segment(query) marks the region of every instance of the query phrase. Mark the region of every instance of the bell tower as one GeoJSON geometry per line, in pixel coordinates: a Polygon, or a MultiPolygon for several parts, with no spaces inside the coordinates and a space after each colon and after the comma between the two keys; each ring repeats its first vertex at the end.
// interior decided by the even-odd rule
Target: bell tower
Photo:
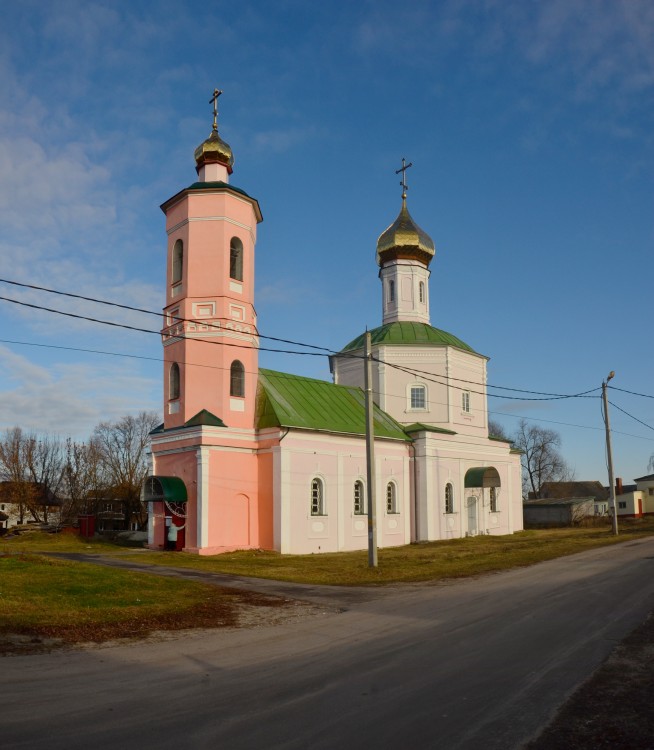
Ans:
{"type": "Polygon", "coordinates": [[[201,412],[207,412],[229,427],[253,429],[259,345],[254,304],[254,260],[257,226],[262,217],[258,202],[244,191],[229,184],[234,162],[232,149],[218,134],[218,98],[222,92],[216,89],[210,102],[213,106],[213,124],[210,136],[194,151],[198,180],[166,201],[161,207],[166,217],[167,248],[166,297],[162,335],[164,350],[164,429],[182,427],[201,412]]]}

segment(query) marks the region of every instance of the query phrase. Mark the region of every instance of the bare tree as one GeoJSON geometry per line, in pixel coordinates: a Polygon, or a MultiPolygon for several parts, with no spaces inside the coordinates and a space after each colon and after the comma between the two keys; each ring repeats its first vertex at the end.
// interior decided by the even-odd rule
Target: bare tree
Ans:
{"type": "Polygon", "coordinates": [[[65,494],[61,511],[61,523],[66,523],[71,521],[80,513],[87,510],[88,501],[101,495],[106,482],[103,475],[100,449],[96,441],[92,439],[85,443],[77,443],[68,438],[66,442],[66,462],[64,471],[65,481],[65,494]]]}
{"type": "Polygon", "coordinates": [[[24,448],[25,436],[20,427],[14,427],[6,431],[0,443],[0,476],[4,482],[3,489],[3,498],[9,503],[15,505],[18,515],[19,524],[23,524],[30,505],[32,501],[33,489],[27,480],[24,457],[24,448]]]}
{"type": "Polygon", "coordinates": [[[534,425],[530,425],[522,419],[513,438],[514,447],[522,451],[523,485],[523,496],[527,497],[530,492],[535,499],[541,497],[541,490],[544,483],[552,481],[569,481],[573,479],[574,473],[568,466],[559,451],[561,440],[560,436],[557,432],[534,425]]]}
{"type": "Polygon", "coordinates": [[[488,423],[488,430],[489,436],[496,437],[508,441],[512,440],[509,436],[504,427],[498,422],[489,418],[488,423]]]}
{"type": "Polygon", "coordinates": [[[65,456],[63,443],[61,438],[55,436],[30,434],[25,436],[23,446],[23,459],[28,480],[35,491],[36,495],[28,506],[34,520],[48,523],[48,509],[49,501],[58,495],[61,487],[64,476],[65,456]]]}
{"type": "Polygon", "coordinates": [[[159,416],[154,412],[142,412],[137,416],[126,416],[113,423],[105,422],[98,425],[95,429],[93,438],[97,445],[112,493],[116,498],[125,501],[127,518],[137,517],[141,529],[147,521],[147,514],[140,504],[141,486],[148,472],[147,452],[150,442],[149,434],[160,422],[159,416]]]}

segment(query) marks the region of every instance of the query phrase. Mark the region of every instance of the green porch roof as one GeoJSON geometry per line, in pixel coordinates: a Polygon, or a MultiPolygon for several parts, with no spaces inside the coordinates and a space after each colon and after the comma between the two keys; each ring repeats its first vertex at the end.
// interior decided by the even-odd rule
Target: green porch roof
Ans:
{"type": "MultiPolygon", "coordinates": [[[[454,335],[424,323],[407,321],[400,321],[386,324],[371,330],[371,341],[373,345],[403,345],[452,346],[470,352],[475,353],[473,349],[454,335]]],[[[364,344],[365,332],[348,343],[342,350],[344,352],[363,348],[364,344]]]]}
{"type": "MultiPolygon", "coordinates": [[[[259,430],[268,427],[286,427],[356,435],[365,435],[365,394],[360,388],[337,385],[324,381],[264,369],[260,369],[256,411],[256,425],[259,430]]],[[[374,405],[374,436],[406,441],[411,440],[399,424],[392,417],[374,405]]]]}
{"type": "Polygon", "coordinates": [[[149,475],[144,481],[143,485],[145,502],[168,501],[170,502],[181,503],[187,502],[187,493],[185,484],[181,478],[170,476],[149,475]]]}

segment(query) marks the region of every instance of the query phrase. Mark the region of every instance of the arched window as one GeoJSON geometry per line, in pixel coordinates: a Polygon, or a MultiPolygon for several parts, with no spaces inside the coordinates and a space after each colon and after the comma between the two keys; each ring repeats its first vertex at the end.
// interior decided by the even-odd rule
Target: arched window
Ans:
{"type": "Polygon", "coordinates": [[[362,481],[357,480],[354,485],[354,498],[353,509],[355,515],[362,515],[366,513],[365,507],[364,492],[364,486],[362,481]]]}
{"type": "Polygon", "coordinates": [[[230,244],[230,278],[239,281],[243,281],[243,245],[240,239],[236,237],[232,237],[230,244]]]}
{"type": "Polygon", "coordinates": [[[171,278],[172,284],[180,283],[182,279],[183,267],[183,243],[181,239],[178,239],[174,244],[172,256],[172,276],[171,278]]]}
{"type": "Polygon", "coordinates": [[[314,478],[311,483],[311,516],[320,516],[325,515],[324,496],[323,481],[319,478],[314,478]]]}
{"type": "Polygon", "coordinates": [[[410,408],[413,410],[418,409],[422,410],[426,409],[426,387],[423,385],[411,386],[410,393],[410,408]]]}
{"type": "Polygon", "coordinates": [[[232,362],[230,369],[230,396],[239,397],[245,397],[245,373],[244,366],[240,361],[236,360],[232,362]]]}
{"type": "Polygon", "coordinates": [[[169,372],[169,399],[174,400],[180,398],[180,369],[178,363],[174,362],[171,366],[169,372]]]}
{"type": "Polygon", "coordinates": [[[453,487],[451,483],[447,483],[445,487],[445,513],[450,514],[454,513],[454,504],[453,487]]]}
{"type": "Polygon", "coordinates": [[[420,303],[424,303],[425,299],[425,289],[424,282],[420,281],[419,284],[419,299],[420,303]]]}
{"type": "Polygon", "coordinates": [[[395,301],[395,284],[394,280],[389,280],[388,291],[389,298],[389,302],[391,303],[395,301]]]}
{"type": "Polygon", "coordinates": [[[394,482],[388,482],[386,490],[386,508],[388,514],[394,514],[398,513],[397,497],[397,493],[396,486],[394,482]]]}
{"type": "Polygon", "coordinates": [[[496,487],[490,487],[490,512],[497,512],[497,491],[496,487]]]}

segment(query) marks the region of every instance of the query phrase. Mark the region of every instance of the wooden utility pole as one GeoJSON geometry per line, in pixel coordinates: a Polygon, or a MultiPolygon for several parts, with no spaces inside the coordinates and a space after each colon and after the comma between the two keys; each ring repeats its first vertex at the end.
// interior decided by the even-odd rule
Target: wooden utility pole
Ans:
{"type": "Polygon", "coordinates": [[[368,522],[368,553],[369,567],[378,567],[377,553],[376,510],[375,504],[376,500],[375,476],[374,441],[374,409],[372,385],[371,348],[371,340],[370,331],[365,331],[364,362],[365,409],[366,423],[366,453],[367,475],[367,500],[368,522]]]}

